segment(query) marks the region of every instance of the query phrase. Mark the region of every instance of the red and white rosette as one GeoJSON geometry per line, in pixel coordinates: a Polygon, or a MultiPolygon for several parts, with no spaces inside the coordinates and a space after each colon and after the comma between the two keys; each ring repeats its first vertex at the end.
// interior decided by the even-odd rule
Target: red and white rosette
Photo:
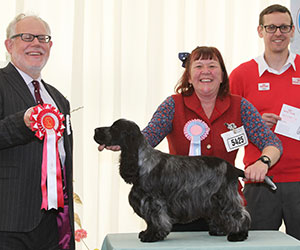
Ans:
{"type": "Polygon", "coordinates": [[[53,208],[57,209],[64,206],[64,202],[62,182],[62,173],[60,163],[58,147],[58,142],[59,138],[63,135],[64,127],[63,122],[65,119],[63,114],[56,108],[49,104],[43,104],[43,106],[39,105],[34,108],[30,118],[33,122],[31,126],[32,131],[36,131],[35,135],[41,140],[45,139],[44,140],[43,151],[41,184],[42,196],[42,202],[41,209],[49,210],[53,208]]]}
{"type": "Polygon", "coordinates": [[[187,139],[191,141],[190,143],[189,154],[190,156],[194,156],[201,155],[201,140],[203,140],[208,136],[210,129],[207,124],[203,121],[199,119],[192,119],[185,124],[184,129],[184,135],[185,135],[187,139]]]}

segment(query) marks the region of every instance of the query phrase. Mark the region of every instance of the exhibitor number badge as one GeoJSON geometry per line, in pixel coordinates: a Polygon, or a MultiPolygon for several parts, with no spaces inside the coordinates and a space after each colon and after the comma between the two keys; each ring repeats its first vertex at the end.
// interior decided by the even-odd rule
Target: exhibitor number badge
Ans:
{"type": "Polygon", "coordinates": [[[221,135],[223,139],[227,152],[230,152],[244,146],[248,145],[248,139],[245,131],[243,126],[234,129],[222,134],[221,135]]]}

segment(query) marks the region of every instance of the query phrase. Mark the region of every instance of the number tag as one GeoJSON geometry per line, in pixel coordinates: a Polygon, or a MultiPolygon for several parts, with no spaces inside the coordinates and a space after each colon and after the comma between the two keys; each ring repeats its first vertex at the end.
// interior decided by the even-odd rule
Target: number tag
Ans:
{"type": "Polygon", "coordinates": [[[248,139],[245,131],[243,126],[240,127],[222,134],[221,135],[223,139],[227,152],[230,152],[244,146],[248,145],[248,139]]]}

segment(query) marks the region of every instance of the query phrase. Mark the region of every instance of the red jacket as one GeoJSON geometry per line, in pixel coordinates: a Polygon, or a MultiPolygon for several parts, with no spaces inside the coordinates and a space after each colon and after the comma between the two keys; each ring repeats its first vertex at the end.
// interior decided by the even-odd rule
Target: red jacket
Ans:
{"type": "MultiPolygon", "coordinates": [[[[172,124],[173,128],[172,132],[167,136],[170,153],[176,155],[188,155],[189,151],[190,141],[185,137],[183,129],[187,122],[193,119],[201,119],[209,126],[210,130],[208,135],[201,143],[201,154],[206,155],[215,156],[226,160],[233,165],[237,154],[237,150],[227,152],[221,134],[229,131],[225,124],[226,123],[234,123],[238,127],[242,126],[241,115],[241,97],[239,96],[231,95],[226,97],[222,100],[217,98],[214,110],[210,118],[207,117],[201,105],[200,101],[194,92],[191,96],[184,96],[180,94],[174,95],[173,96],[175,103],[175,112],[172,124]]],[[[246,202],[242,193],[242,186],[239,182],[239,192],[244,200],[244,205],[246,202]]]]}
{"type": "Polygon", "coordinates": [[[222,100],[218,98],[216,101],[215,107],[210,119],[208,119],[204,111],[198,98],[194,92],[191,96],[185,97],[180,94],[173,96],[175,103],[175,112],[173,122],[172,124],[173,128],[172,132],[167,136],[170,153],[176,155],[188,155],[190,142],[184,135],[183,130],[184,125],[189,121],[193,119],[201,119],[209,126],[210,130],[208,135],[201,143],[201,149],[202,155],[216,156],[226,160],[234,165],[235,157],[236,159],[237,150],[227,153],[221,134],[229,131],[225,124],[226,123],[234,123],[239,127],[242,125],[240,108],[241,104],[241,97],[232,95],[226,97],[222,100]]]}

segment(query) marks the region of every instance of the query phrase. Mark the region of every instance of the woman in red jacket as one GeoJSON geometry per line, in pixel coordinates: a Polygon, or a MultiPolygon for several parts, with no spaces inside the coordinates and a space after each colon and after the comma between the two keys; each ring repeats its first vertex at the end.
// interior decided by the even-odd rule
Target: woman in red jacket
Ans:
{"type": "MultiPolygon", "coordinates": [[[[196,47],[191,54],[185,53],[180,54],[185,70],[179,82],[176,87],[176,94],[168,97],[158,108],[154,114],[147,127],[142,131],[148,142],[154,147],[167,136],[170,153],[178,155],[207,155],[216,156],[225,159],[233,165],[237,154],[237,149],[247,144],[248,139],[256,145],[261,151],[261,155],[251,166],[246,169],[245,174],[246,178],[252,181],[262,182],[270,167],[274,165],[278,160],[282,150],[281,143],[277,137],[270,130],[263,121],[260,115],[251,103],[242,97],[229,94],[229,82],[227,73],[223,59],[219,51],[213,47],[196,47]]],[[[208,231],[208,224],[202,219],[186,224],[175,224],[172,231],[208,231]]],[[[108,149],[115,150],[119,150],[118,146],[113,146],[108,149]]],[[[102,151],[105,145],[99,145],[99,150],[102,151]]],[[[240,193],[243,197],[241,190],[242,186],[240,184],[240,193]]]]}

